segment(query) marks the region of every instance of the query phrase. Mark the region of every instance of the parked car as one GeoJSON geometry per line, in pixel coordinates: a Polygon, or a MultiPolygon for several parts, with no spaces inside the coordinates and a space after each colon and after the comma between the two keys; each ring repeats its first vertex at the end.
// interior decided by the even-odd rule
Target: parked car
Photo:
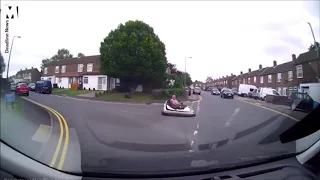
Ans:
{"type": "Polygon", "coordinates": [[[11,91],[16,91],[17,85],[16,83],[11,83],[10,86],[11,91]]]}
{"type": "Polygon", "coordinates": [[[31,91],[35,91],[35,88],[36,84],[34,83],[29,83],[28,86],[30,90],[31,91]]]}
{"type": "Polygon", "coordinates": [[[238,94],[241,96],[247,96],[249,95],[247,94],[255,89],[257,89],[257,87],[253,85],[244,84],[240,84],[238,88],[238,94]]]}
{"type": "Polygon", "coordinates": [[[259,99],[264,100],[266,100],[266,95],[275,95],[279,96],[280,95],[277,91],[277,90],[270,88],[259,88],[258,91],[259,95],[259,99]]]}
{"type": "Polygon", "coordinates": [[[36,84],[35,88],[35,92],[44,93],[46,93],[51,94],[52,90],[52,84],[50,80],[44,80],[42,81],[37,81],[36,84]]]}
{"type": "Polygon", "coordinates": [[[191,95],[191,88],[189,87],[185,87],[185,91],[187,91],[189,96],[191,95]]]}
{"type": "Polygon", "coordinates": [[[201,91],[200,87],[195,87],[193,90],[193,94],[196,94],[201,95],[201,91]]]}
{"type": "Polygon", "coordinates": [[[259,96],[258,89],[256,89],[252,91],[251,94],[251,98],[255,99],[259,99],[259,96]]]}
{"type": "Polygon", "coordinates": [[[232,89],[233,95],[238,95],[238,90],[236,89],[232,89]]]}
{"type": "Polygon", "coordinates": [[[289,106],[291,109],[292,110],[302,110],[307,112],[311,112],[313,110],[314,106],[314,100],[306,93],[296,92],[292,92],[290,96],[288,98],[289,102],[289,106]]]}
{"type": "Polygon", "coordinates": [[[211,90],[211,95],[220,95],[220,91],[217,89],[215,88],[211,90]]]}
{"type": "Polygon", "coordinates": [[[17,86],[16,91],[15,91],[17,95],[24,95],[29,96],[29,88],[27,84],[25,83],[18,83],[17,86]]]}
{"type": "Polygon", "coordinates": [[[234,97],[232,90],[227,88],[223,88],[221,91],[220,96],[222,98],[229,98],[233,99],[233,95],[234,97]]]}

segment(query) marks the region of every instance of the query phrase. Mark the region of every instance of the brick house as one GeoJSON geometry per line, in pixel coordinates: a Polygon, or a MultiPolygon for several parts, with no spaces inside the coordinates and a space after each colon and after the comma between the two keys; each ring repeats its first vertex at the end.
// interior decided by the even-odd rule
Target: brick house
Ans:
{"type": "Polygon", "coordinates": [[[30,67],[32,68],[28,69],[26,68],[25,70],[19,69],[21,70],[17,72],[14,79],[16,80],[14,81],[25,82],[35,82],[39,80],[40,80],[41,74],[41,72],[36,68],[30,67]]]}
{"type": "Polygon", "coordinates": [[[119,80],[115,78],[108,77],[100,72],[100,55],[95,55],[93,56],[88,56],[72,58],[51,62],[45,65],[42,76],[41,75],[41,80],[51,80],[52,84],[57,84],[58,87],[65,88],[70,88],[75,86],[78,89],[106,90],[114,89],[116,84],[119,80]]]}
{"type": "Polygon", "coordinates": [[[245,75],[244,76],[243,71],[241,71],[239,75],[234,77],[232,80],[232,88],[238,88],[239,84],[243,84],[243,82],[245,75]]]}

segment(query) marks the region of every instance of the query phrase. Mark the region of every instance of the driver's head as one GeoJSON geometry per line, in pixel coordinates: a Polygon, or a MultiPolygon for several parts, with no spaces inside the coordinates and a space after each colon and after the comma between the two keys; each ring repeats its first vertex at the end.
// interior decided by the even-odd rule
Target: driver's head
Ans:
{"type": "Polygon", "coordinates": [[[172,95],[172,99],[174,99],[175,101],[176,97],[175,95],[174,95],[172,95]]]}

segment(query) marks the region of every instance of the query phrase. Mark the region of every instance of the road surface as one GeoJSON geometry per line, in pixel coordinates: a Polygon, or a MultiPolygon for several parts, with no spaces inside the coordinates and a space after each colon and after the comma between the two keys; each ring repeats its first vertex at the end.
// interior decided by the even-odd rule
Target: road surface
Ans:
{"type": "MultiPolygon", "coordinates": [[[[141,159],[150,159],[158,157],[175,157],[183,155],[183,160],[188,159],[189,155],[194,154],[193,158],[200,160],[206,159],[216,163],[231,163],[237,160],[245,160],[255,157],[263,157],[267,155],[273,155],[295,151],[295,143],[282,144],[278,143],[278,135],[296,122],[272,111],[233,99],[223,99],[218,96],[213,96],[206,92],[201,92],[202,100],[191,104],[192,108],[198,112],[197,117],[189,118],[162,116],[160,112],[163,105],[144,105],[104,102],[96,102],[88,100],[83,100],[52,95],[31,93],[28,99],[50,107],[60,113],[68,123],[69,139],[64,164],[62,170],[80,172],[84,170],[89,171],[104,167],[109,170],[116,170],[120,167],[125,170],[143,170],[151,168],[147,160],[144,165],[134,166],[130,163],[119,163],[124,161],[134,163],[137,157],[141,159]]],[[[56,138],[50,142],[40,160],[48,164],[56,145],[53,141],[58,141],[59,133],[59,128],[55,128],[51,136],[56,138]]],[[[180,163],[173,166],[185,166],[191,162],[180,161],[180,163]]],[[[54,120],[53,127],[59,127],[59,122],[54,120]]],[[[161,164],[164,168],[171,168],[165,163],[161,164]]],[[[58,158],[62,158],[60,154],[58,158]]]]}

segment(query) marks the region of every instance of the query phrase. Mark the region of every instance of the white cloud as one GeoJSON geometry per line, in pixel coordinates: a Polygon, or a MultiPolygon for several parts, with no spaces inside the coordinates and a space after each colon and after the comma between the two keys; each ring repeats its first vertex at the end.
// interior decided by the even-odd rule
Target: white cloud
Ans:
{"type": "MultiPolygon", "coordinates": [[[[266,2],[241,1],[237,2],[228,1],[224,2],[206,1],[189,1],[185,2],[177,1],[173,2],[167,1],[151,2],[141,1],[129,2],[121,1],[117,2],[113,1],[57,1],[49,2],[33,1],[21,2],[15,1],[9,4],[20,6],[19,19],[10,20],[10,42],[13,35],[19,35],[23,38],[15,40],[12,53],[10,75],[14,74],[19,68],[40,67],[41,59],[54,55],[59,48],[68,48],[73,55],[81,52],[87,55],[99,54],[100,43],[109,32],[117,27],[119,23],[124,23],[129,20],[141,20],[151,25],[162,40],[166,45],[168,61],[176,64],[179,69],[184,70],[184,57],[189,56],[194,58],[187,61],[187,70],[194,80],[205,80],[206,76],[217,77],[233,73],[237,74],[241,71],[245,72],[250,68],[254,70],[260,63],[264,66],[271,66],[273,60],[277,59],[279,63],[290,60],[291,53],[299,54],[306,50],[313,40],[306,20],[312,23],[315,32],[319,32],[319,17],[312,17],[302,2],[278,2],[274,1],[266,2]],[[286,54],[266,52],[267,48],[280,46],[286,47],[286,54]],[[291,38],[300,40],[302,45],[291,42],[291,38]]],[[[1,15],[1,51],[7,61],[9,55],[4,53],[5,45],[4,41],[5,37],[4,29],[5,17],[1,15]]],[[[9,3],[1,1],[1,7],[9,3]]],[[[319,33],[316,33],[317,39],[319,39],[319,33]]]]}

